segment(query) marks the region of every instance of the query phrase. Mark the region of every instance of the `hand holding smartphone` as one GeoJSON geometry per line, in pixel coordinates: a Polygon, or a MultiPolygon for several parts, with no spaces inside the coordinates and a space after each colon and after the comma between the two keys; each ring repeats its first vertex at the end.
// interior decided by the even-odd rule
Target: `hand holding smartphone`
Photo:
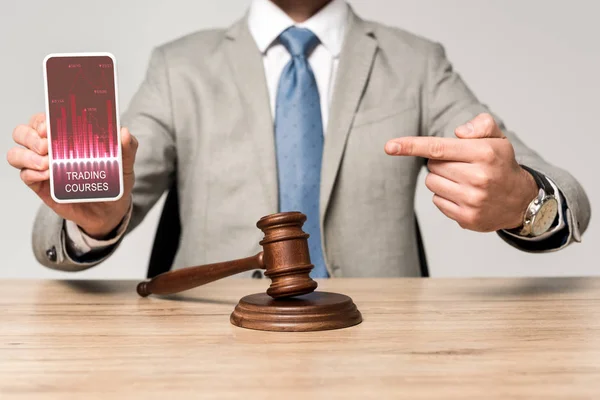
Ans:
{"type": "Polygon", "coordinates": [[[50,187],[52,198],[58,203],[117,201],[123,194],[123,172],[117,85],[116,62],[114,56],[108,53],[78,53],[74,54],[50,54],[44,60],[44,68],[49,165],[50,169],[50,187]]]}
{"type": "Polygon", "coordinates": [[[46,113],[35,114],[27,124],[17,125],[12,134],[15,145],[7,152],[7,159],[10,165],[19,170],[21,179],[46,205],[62,218],[72,221],[92,237],[102,239],[115,229],[127,214],[131,203],[131,193],[134,183],[134,165],[138,142],[127,128],[119,129],[118,98],[114,57],[105,53],[88,54],[56,54],[46,57],[43,66],[46,83],[46,113]]]}

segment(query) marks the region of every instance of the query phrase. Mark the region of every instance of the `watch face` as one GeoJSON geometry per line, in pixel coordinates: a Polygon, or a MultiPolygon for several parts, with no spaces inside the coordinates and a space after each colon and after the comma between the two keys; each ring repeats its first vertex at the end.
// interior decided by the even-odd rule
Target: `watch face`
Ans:
{"type": "Polygon", "coordinates": [[[532,232],[533,236],[537,236],[541,235],[549,230],[556,218],[558,211],[558,203],[555,198],[551,198],[544,202],[536,215],[532,225],[532,232]]]}

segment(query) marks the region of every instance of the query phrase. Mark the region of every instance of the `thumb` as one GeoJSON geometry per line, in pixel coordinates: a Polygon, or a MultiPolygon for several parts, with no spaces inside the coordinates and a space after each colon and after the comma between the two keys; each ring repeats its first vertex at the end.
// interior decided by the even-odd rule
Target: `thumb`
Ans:
{"type": "Polygon", "coordinates": [[[133,174],[134,165],[136,154],[138,147],[138,142],[136,138],[131,134],[127,128],[122,128],[121,131],[122,156],[123,158],[123,172],[125,175],[129,174],[133,174]]]}
{"type": "Polygon", "coordinates": [[[459,138],[468,139],[491,138],[505,138],[504,134],[499,127],[492,115],[486,113],[482,113],[467,123],[456,128],[455,135],[459,138]]]}

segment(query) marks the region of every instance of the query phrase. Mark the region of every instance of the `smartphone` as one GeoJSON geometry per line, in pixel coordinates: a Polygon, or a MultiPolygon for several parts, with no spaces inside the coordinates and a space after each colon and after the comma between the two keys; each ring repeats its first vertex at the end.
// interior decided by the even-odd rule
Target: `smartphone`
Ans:
{"type": "Polygon", "coordinates": [[[123,194],[122,156],[117,84],[116,59],[111,53],[63,53],[47,55],[43,62],[43,67],[45,86],[46,116],[49,145],[50,183],[52,199],[59,203],[117,201],[123,194]]]}

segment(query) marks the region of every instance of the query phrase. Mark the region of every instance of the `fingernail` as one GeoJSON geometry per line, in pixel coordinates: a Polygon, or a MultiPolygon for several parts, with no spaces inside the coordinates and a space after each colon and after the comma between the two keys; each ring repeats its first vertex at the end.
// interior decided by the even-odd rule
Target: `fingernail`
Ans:
{"type": "Polygon", "coordinates": [[[470,122],[460,126],[456,129],[456,132],[462,135],[469,135],[473,133],[474,132],[474,128],[473,124],[470,122]]]}
{"type": "Polygon", "coordinates": [[[40,132],[44,130],[45,128],[45,122],[42,122],[38,124],[37,131],[40,132]]]}
{"type": "Polygon", "coordinates": [[[386,151],[390,154],[395,154],[399,153],[401,148],[399,144],[392,142],[393,143],[388,143],[386,146],[386,151]]]}

